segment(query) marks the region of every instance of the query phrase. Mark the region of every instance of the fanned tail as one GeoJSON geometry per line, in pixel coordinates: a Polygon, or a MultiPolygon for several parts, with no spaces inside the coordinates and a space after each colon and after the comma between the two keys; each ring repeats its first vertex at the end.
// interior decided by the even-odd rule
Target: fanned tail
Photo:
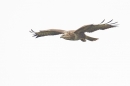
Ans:
{"type": "Polygon", "coordinates": [[[89,36],[86,36],[86,39],[90,41],[94,41],[98,40],[98,38],[94,38],[89,36]]]}

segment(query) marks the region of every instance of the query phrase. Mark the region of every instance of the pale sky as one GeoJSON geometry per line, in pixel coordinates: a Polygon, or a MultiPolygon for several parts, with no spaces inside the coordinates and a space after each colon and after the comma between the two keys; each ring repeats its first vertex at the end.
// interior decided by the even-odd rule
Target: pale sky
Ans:
{"type": "Polygon", "coordinates": [[[0,86],[130,86],[130,33],[130,29],[129,25],[130,21],[130,0],[68,0],[1,0],[0,3],[0,41],[0,77],[0,86]],[[77,29],[83,25],[90,24],[96,24],[100,23],[105,18],[107,22],[113,19],[113,22],[118,22],[118,27],[109,29],[102,31],[97,31],[93,33],[85,33],[88,35],[94,37],[99,38],[99,40],[93,42],[89,41],[84,42],[78,41],[71,41],[65,40],[60,38],[60,35],[54,36],[42,37],[37,39],[32,37],[32,34],[28,32],[31,28],[35,31],[44,30],[53,28],[58,29],[70,30],[77,29]]]}

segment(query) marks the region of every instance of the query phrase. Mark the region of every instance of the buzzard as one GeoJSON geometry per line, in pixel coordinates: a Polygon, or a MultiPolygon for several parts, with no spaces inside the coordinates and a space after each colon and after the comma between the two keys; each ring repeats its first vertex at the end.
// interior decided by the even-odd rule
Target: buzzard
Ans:
{"type": "Polygon", "coordinates": [[[99,24],[93,24],[85,25],[81,27],[76,30],[72,30],[66,31],[67,30],[54,29],[42,30],[38,32],[34,32],[31,28],[31,31],[29,32],[34,33],[33,37],[37,37],[35,38],[46,36],[53,35],[57,35],[62,34],[60,38],[62,38],[68,40],[82,40],[80,41],[85,42],[87,40],[91,41],[95,41],[99,38],[94,38],[86,35],[85,32],[89,32],[89,33],[99,30],[104,30],[109,28],[116,27],[117,26],[117,22],[111,23],[113,19],[106,23],[102,23],[106,20],[105,19],[99,24]]]}

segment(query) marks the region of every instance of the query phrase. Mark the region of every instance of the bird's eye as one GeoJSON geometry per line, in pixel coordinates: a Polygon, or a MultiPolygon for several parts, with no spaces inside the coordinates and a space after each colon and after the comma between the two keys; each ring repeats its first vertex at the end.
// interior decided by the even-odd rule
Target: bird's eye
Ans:
{"type": "Polygon", "coordinates": [[[63,34],[66,35],[67,35],[67,33],[63,34]]]}

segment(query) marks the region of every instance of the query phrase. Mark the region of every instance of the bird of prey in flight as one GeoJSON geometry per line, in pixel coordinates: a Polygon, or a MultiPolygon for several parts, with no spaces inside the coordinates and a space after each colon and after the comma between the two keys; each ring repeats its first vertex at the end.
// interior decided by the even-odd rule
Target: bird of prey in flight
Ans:
{"type": "Polygon", "coordinates": [[[39,38],[37,37],[41,37],[53,35],[57,35],[62,34],[60,38],[62,38],[68,40],[81,40],[83,42],[87,41],[85,40],[94,41],[98,39],[98,38],[91,37],[86,35],[85,32],[89,32],[89,33],[99,30],[104,30],[109,28],[116,27],[117,26],[117,22],[112,23],[113,19],[106,23],[104,23],[105,19],[99,24],[93,24],[85,25],[81,27],[76,30],[69,30],[69,31],[58,29],[54,29],[42,30],[38,32],[34,32],[31,28],[31,31],[29,32],[34,33],[33,36],[34,37],[39,38]]]}

